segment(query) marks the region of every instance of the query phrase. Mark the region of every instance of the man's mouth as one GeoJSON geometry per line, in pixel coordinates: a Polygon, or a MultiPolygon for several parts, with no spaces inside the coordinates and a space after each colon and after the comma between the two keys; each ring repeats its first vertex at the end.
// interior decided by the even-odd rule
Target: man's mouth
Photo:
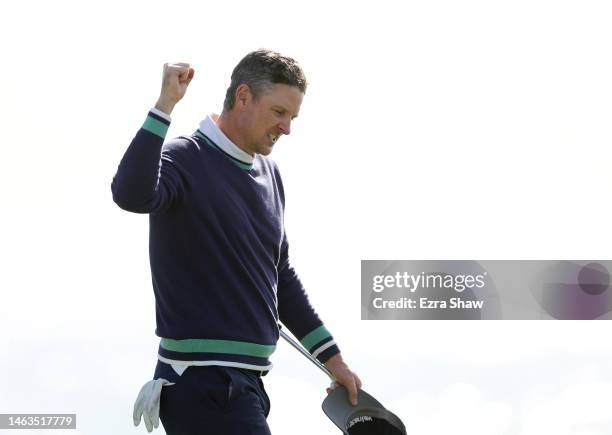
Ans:
{"type": "Polygon", "coordinates": [[[273,144],[277,141],[280,136],[281,135],[271,134],[273,133],[268,133],[267,135],[270,140],[271,140],[273,144]]]}

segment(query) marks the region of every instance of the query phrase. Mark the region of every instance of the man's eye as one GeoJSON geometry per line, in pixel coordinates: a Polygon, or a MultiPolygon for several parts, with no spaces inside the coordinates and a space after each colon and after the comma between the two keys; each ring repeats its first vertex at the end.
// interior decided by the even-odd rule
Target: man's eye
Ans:
{"type": "Polygon", "coordinates": [[[273,111],[279,115],[282,115],[283,112],[281,110],[276,109],[273,111]]]}

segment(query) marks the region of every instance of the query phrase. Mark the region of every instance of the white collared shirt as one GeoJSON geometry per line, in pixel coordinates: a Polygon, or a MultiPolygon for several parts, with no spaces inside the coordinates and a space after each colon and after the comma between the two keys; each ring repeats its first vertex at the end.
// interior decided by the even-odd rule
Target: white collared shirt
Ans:
{"type": "Polygon", "coordinates": [[[228,138],[218,126],[215,121],[216,115],[213,114],[206,117],[199,125],[199,131],[206,136],[227,154],[236,159],[248,165],[252,165],[254,158],[249,154],[241,149],[228,138]]]}

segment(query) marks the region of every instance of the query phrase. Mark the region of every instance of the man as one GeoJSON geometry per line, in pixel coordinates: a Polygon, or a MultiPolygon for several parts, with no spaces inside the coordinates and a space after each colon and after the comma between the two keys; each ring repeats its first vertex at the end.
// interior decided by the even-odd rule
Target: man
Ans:
{"type": "Polygon", "coordinates": [[[267,157],[281,136],[290,134],[292,122],[298,115],[307,84],[303,71],[293,59],[268,50],[258,50],[245,56],[234,69],[221,116],[208,116],[193,135],[179,137],[164,143],[172,110],[184,95],[194,75],[194,69],[185,63],[165,64],[160,97],[125,153],[112,184],[113,199],[124,210],[150,214],[150,261],[156,304],[157,334],[161,339],[154,379],[143,388],[135,407],[135,424],[143,413],[148,431],[158,424],[157,411],[168,434],[270,434],[266,420],[269,410],[269,402],[261,378],[271,367],[269,360],[279,336],[278,321],[282,322],[349,392],[349,398],[355,405],[360,381],[344,362],[335,342],[311,306],[299,279],[289,262],[287,237],[283,228],[284,190],[277,166],[267,157]]]}

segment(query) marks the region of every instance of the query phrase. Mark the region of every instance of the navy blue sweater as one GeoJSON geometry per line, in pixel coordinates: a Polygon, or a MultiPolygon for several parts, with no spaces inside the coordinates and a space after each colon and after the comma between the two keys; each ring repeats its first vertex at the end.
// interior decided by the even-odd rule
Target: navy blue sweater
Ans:
{"type": "Polygon", "coordinates": [[[159,349],[159,359],[171,363],[205,365],[217,364],[264,370],[271,368],[269,360],[279,336],[278,323],[279,319],[321,363],[340,351],[310,304],[301,282],[289,262],[288,245],[283,223],[284,195],[281,178],[274,161],[257,154],[250,168],[235,161],[199,131],[192,136],[176,138],[163,143],[170,122],[150,111],[144,125],[137,133],[122,159],[112,183],[113,200],[123,209],[138,213],[149,213],[150,229],[149,254],[156,305],[157,336],[162,337],[159,349]]]}

